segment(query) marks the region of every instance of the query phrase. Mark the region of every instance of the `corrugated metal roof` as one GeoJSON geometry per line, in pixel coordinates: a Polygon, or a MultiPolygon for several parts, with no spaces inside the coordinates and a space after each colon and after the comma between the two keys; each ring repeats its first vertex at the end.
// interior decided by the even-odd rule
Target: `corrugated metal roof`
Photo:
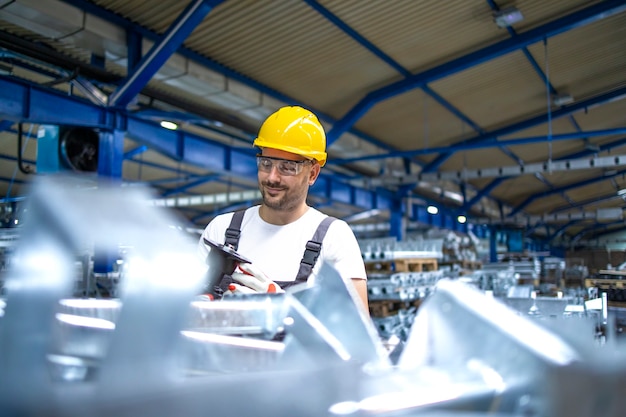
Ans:
{"type": "MultiPolygon", "coordinates": [[[[534,143],[500,149],[497,140],[626,127],[626,99],[590,108],[547,122],[547,116],[560,108],[549,103],[553,94],[542,75],[548,72],[550,85],[559,93],[571,93],[576,103],[626,87],[626,13],[619,13],[578,27],[527,46],[531,60],[521,48],[484,60],[473,53],[594,5],[608,4],[597,1],[573,0],[519,0],[514,3],[525,17],[509,31],[495,26],[490,2],[457,0],[442,2],[402,0],[391,2],[366,2],[358,0],[229,0],[216,5],[185,41],[184,46],[214,64],[208,68],[179,53],[170,59],[148,85],[158,98],[142,97],[139,108],[156,102],[166,110],[220,112],[229,120],[237,120],[250,136],[266,115],[285,102],[300,103],[320,113],[328,130],[360,103],[364,105],[349,134],[345,134],[331,146],[328,154],[345,158],[396,150],[417,151],[459,145],[486,138],[494,143],[492,147],[456,152],[434,169],[457,170],[528,163],[566,157],[625,138],[621,135],[534,143]],[[425,92],[416,84],[379,98],[380,89],[401,81],[408,73],[417,75],[464,57],[473,63],[461,70],[432,75],[425,92]],[[492,131],[522,123],[518,131],[496,138],[486,136],[492,131]],[[542,114],[546,119],[530,124],[523,124],[542,114]],[[169,97],[177,104],[164,104],[169,97]]],[[[11,14],[28,3],[19,1],[0,10],[0,30],[34,42],[44,42],[54,50],[86,63],[105,50],[105,69],[114,74],[125,75],[124,31],[114,35],[101,28],[102,42],[79,32],[56,39],[37,33],[36,26],[27,27],[11,14]]],[[[528,213],[543,213],[552,204],[568,204],[562,195],[552,196],[550,190],[600,175],[592,169],[546,175],[551,186],[531,175],[508,179],[490,193],[490,197],[513,208],[530,197],[547,193],[523,210],[528,213]]],[[[155,33],[164,33],[190,2],[175,1],[97,0],[90,2],[155,33]]],[[[168,169],[142,168],[134,161],[124,172],[131,178],[157,178],[169,169],[199,173],[198,168],[165,160],[151,151],[143,156],[168,169]]],[[[343,167],[335,171],[355,175],[396,170],[403,164],[395,158],[359,163],[359,172],[343,167]]],[[[575,201],[612,192],[615,182],[607,181],[596,187],[583,187],[566,192],[575,201]]],[[[414,158],[413,172],[435,160],[441,153],[423,153],[414,158]]],[[[221,134],[203,131],[203,125],[189,125],[187,129],[211,140],[225,141],[221,134]]],[[[223,183],[194,186],[196,193],[224,189],[223,183]]],[[[477,180],[468,182],[472,196],[491,181],[477,180]]],[[[44,82],[44,78],[19,69],[34,81],[44,82]]],[[[33,13],[34,19],[45,18],[45,10],[33,13]]],[[[625,145],[617,145],[611,152],[624,152],[625,145]]],[[[81,26],[78,18],[65,28],[81,26]]],[[[102,89],[112,90],[116,86],[99,84],[102,89]]],[[[464,184],[455,184],[454,193],[464,184]]],[[[176,186],[163,184],[165,190],[176,186]]]]}

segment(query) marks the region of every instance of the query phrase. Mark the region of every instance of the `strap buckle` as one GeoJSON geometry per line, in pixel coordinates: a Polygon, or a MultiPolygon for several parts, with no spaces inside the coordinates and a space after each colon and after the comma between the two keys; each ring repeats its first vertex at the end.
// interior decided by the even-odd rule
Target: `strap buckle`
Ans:
{"type": "Polygon", "coordinates": [[[308,241],[306,245],[306,249],[301,262],[311,266],[315,265],[317,259],[321,250],[321,243],[313,241],[308,241]]]}

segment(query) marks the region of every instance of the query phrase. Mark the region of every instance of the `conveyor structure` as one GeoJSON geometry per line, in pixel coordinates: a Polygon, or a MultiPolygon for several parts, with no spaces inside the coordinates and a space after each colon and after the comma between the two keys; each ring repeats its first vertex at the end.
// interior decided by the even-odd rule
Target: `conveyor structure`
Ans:
{"type": "Polygon", "coordinates": [[[472,416],[619,417],[626,406],[626,351],[618,338],[609,337],[603,344],[594,338],[595,318],[586,315],[552,318],[523,315],[459,280],[440,279],[420,307],[401,352],[388,352],[351,288],[330,266],[324,265],[314,286],[304,285],[278,295],[261,294],[215,301],[200,301],[196,295],[204,282],[205,266],[196,258],[195,239],[172,226],[177,219],[144,203],[147,195],[139,190],[76,186],[47,178],[34,187],[29,210],[33,227],[26,227],[9,278],[0,323],[0,415],[13,416],[207,416],[271,415],[276,416],[472,416]],[[72,253],[87,241],[109,250],[126,244],[128,270],[121,283],[119,299],[72,298],[72,253]]]}

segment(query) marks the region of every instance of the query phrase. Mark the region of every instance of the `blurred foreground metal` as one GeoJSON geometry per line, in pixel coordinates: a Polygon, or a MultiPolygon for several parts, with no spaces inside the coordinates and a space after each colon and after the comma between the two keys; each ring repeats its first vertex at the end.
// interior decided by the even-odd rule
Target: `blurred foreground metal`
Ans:
{"type": "Polygon", "coordinates": [[[144,203],[151,197],[141,190],[82,186],[50,178],[34,187],[29,208],[30,219],[22,234],[14,269],[6,281],[7,293],[0,320],[0,416],[229,416],[252,415],[293,416],[551,416],[621,416],[626,404],[626,349],[614,338],[600,344],[594,336],[595,323],[583,317],[555,318],[548,315],[529,317],[459,281],[441,280],[419,309],[407,341],[394,360],[382,344],[373,325],[360,306],[350,284],[345,282],[326,264],[314,286],[297,287],[285,294],[259,294],[214,302],[197,299],[204,285],[205,267],[196,257],[196,239],[174,227],[177,218],[144,203]],[[101,250],[115,251],[125,245],[127,270],[117,299],[84,299],[72,297],[72,257],[86,246],[95,245],[101,250]]]}

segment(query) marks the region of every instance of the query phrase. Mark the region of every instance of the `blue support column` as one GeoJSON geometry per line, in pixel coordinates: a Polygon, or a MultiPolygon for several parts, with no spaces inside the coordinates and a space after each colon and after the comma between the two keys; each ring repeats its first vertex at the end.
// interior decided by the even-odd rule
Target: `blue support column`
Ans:
{"type": "Polygon", "coordinates": [[[509,230],[507,233],[507,248],[509,252],[514,253],[523,251],[523,232],[520,230],[509,230]]]}
{"type": "Polygon", "coordinates": [[[390,212],[391,216],[390,221],[390,236],[395,237],[397,241],[401,241],[404,239],[405,235],[404,212],[403,208],[402,199],[394,198],[391,203],[391,208],[390,212]]]}
{"type": "Polygon", "coordinates": [[[489,231],[490,257],[490,262],[497,262],[497,231],[495,227],[491,227],[489,231]]]}
{"type": "Polygon", "coordinates": [[[124,158],[124,151],[123,147],[124,143],[124,131],[116,130],[112,132],[104,132],[100,134],[99,143],[98,166],[98,175],[105,178],[116,181],[120,181],[122,177],[122,165],[124,158]]]}
{"type": "MultiPolygon", "coordinates": [[[[115,183],[121,183],[122,173],[122,164],[124,157],[123,147],[124,141],[124,131],[116,130],[112,132],[104,132],[100,134],[99,141],[98,168],[98,175],[99,181],[109,181],[115,183]]],[[[109,273],[114,271],[114,265],[120,254],[104,250],[96,246],[94,249],[94,273],[109,273]]]]}

